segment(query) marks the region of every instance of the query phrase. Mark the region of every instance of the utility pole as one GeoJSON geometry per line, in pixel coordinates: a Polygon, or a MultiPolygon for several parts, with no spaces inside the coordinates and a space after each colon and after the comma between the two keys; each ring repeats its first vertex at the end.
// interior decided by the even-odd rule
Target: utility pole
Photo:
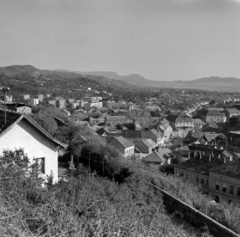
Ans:
{"type": "Polygon", "coordinates": [[[10,90],[10,88],[5,86],[1,86],[3,87],[0,87],[0,91],[2,91],[4,95],[4,123],[5,125],[7,120],[6,115],[6,100],[5,96],[6,92],[10,90]]]}

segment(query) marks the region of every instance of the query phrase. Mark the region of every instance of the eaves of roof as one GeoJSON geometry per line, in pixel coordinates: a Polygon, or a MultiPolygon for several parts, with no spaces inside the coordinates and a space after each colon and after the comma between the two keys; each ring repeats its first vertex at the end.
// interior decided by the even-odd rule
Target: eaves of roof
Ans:
{"type": "MultiPolygon", "coordinates": [[[[28,115],[24,114],[20,114],[20,116],[10,125],[2,129],[4,130],[0,131],[2,136],[3,135],[6,134],[8,131],[23,119],[25,119],[34,127],[46,137],[58,145],[59,145],[64,148],[68,147],[66,146],[68,145],[64,143],[53,137],[45,130],[36,122],[30,117],[28,115]]],[[[11,112],[12,114],[12,111],[11,112]]]]}

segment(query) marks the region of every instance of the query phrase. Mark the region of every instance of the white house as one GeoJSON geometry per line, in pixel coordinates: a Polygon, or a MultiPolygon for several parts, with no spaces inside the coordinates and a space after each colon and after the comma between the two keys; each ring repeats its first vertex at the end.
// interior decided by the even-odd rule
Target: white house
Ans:
{"type": "Polygon", "coordinates": [[[119,137],[113,137],[113,138],[110,142],[109,144],[113,146],[117,149],[127,158],[131,158],[131,157],[134,153],[134,144],[128,140],[121,136],[117,136],[119,137]]]}
{"type": "Polygon", "coordinates": [[[18,113],[13,111],[7,110],[6,115],[6,124],[5,121],[4,114],[4,110],[0,108],[0,156],[5,149],[14,150],[17,148],[23,148],[25,153],[27,154],[29,158],[31,163],[35,162],[40,164],[41,177],[45,178],[51,174],[53,175],[53,180],[55,184],[58,180],[58,152],[60,148],[66,148],[67,145],[54,138],[32,119],[32,118],[25,114],[18,113]]]}
{"type": "Polygon", "coordinates": [[[35,98],[30,98],[29,104],[32,106],[38,105],[39,103],[39,99],[35,98]]]}

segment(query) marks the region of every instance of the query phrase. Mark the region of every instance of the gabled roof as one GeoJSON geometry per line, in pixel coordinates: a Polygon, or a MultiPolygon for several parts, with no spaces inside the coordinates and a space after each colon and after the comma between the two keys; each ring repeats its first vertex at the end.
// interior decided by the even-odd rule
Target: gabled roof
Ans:
{"type": "Polygon", "coordinates": [[[144,162],[155,163],[161,163],[165,162],[165,160],[162,155],[162,154],[159,153],[155,151],[154,152],[150,154],[144,158],[143,159],[142,161],[144,162]]]}
{"type": "Polygon", "coordinates": [[[225,110],[230,114],[239,114],[240,112],[240,111],[235,108],[230,108],[225,110]]]}
{"type": "Polygon", "coordinates": [[[150,139],[139,139],[135,140],[136,147],[138,145],[141,145],[141,143],[148,147],[148,148],[152,148],[156,146],[156,143],[150,139]]]}
{"type": "Polygon", "coordinates": [[[190,131],[187,136],[187,137],[192,138],[198,139],[202,137],[204,134],[205,133],[199,130],[195,130],[197,131],[190,131]]]}
{"type": "Polygon", "coordinates": [[[223,160],[221,159],[212,159],[210,162],[208,157],[204,157],[201,159],[196,158],[192,159],[189,159],[180,163],[174,166],[177,168],[185,169],[189,171],[200,173],[204,175],[208,175],[210,170],[214,167],[222,164],[223,162],[223,160]]]}
{"type": "Polygon", "coordinates": [[[157,137],[157,138],[162,137],[162,133],[157,131],[156,129],[152,129],[149,131],[157,137]]]}
{"type": "Polygon", "coordinates": [[[2,136],[10,130],[11,128],[22,120],[24,119],[25,120],[29,123],[35,128],[43,135],[50,140],[64,148],[65,148],[67,147],[68,146],[57,139],[53,137],[36,122],[30,117],[27,115],[23,113],[23,114],[9,110],[6,110],[6,115],[7,121],[5,125],[4,122],[4,110],[0,108],[0,132],[2,136]]]}
{"type": "Polygon", "coordinates": [[[193,123],[196,124],[200,124],[204,125],[206,123],[201,120],[202,119],[196,118],[196,119],[192,119],[193,123]]]}
{"type": "Polygon", "coordinates": [[[209,142],[210,142],[216,139],[220,134],[214,133],[212,134],[204,134],[204,138],[209,142]]]}
{"type": "Polygon", "coordinates": [[[117,140],[124,148],[128,148],[129,147],[134,146],[134,144],[125,138],[121,136],[117,136],[119,137],[114,137],[112,141],[111,142],[114,140],[117,140]]]}

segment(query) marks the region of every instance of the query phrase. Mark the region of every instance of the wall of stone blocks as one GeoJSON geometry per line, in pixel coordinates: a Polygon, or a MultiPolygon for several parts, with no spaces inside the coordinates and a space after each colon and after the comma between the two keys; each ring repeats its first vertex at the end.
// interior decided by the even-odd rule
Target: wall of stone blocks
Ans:
{"type": "Polygon", "coordinates": [[[167,210],[172,211],[177,211],[181,213],[186,221],[199,228],[206,226],[207,226],[210,232],[213,236],[220,237],[240,237],[240,235],[237,234],[231,230],[214,220],[196,209],[185,203],[180,200],[164,190],[154,185],[152,185],[152,186],[160,191],[163,195],[163,201],[165,206],[167,210]]]}

